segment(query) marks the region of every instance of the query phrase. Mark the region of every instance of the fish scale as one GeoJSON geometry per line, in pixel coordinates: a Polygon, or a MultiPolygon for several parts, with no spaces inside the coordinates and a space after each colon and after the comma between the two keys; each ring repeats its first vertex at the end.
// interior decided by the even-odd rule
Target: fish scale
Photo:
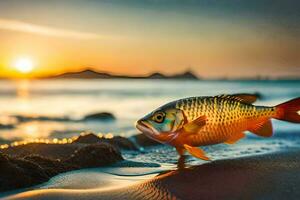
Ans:
{"type": "Polygon", "coordinates": [[[235,134],[237,134],[247,129],[247,124],[245,120],[248,120],[252,118],[260,118],[266,116],[271,116],[275,114],[275,110],[271,107],[256,107],[252,105],[243,103],[237,100],[233,100],[229,98],[221,97],[193,97],[180,100],[176,103],[176,108],[181,109],[184,113],[189,123],[201,116],[205,115],[207,119],[206,125],[200,130],[197,135],[192,136],[193,140],[193,143],[207,143],[207,144],[223,142],[235,134]]]}

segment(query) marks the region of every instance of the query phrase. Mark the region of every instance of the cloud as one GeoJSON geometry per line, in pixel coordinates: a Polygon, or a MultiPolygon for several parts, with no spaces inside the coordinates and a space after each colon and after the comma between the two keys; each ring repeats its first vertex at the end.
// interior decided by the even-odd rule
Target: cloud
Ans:
{"type": "Polygon", "coordinates": [[[0,30],[6,30],[30,33],[47,36],[54,37],[59,37],[75,39],[97,39],[103,37],[101,35],[93,33],[77,31],[65,29],[61,29],[52,27],[38,25],[24,22],[15,20],[1,19],[0,17],[0,30]]]}

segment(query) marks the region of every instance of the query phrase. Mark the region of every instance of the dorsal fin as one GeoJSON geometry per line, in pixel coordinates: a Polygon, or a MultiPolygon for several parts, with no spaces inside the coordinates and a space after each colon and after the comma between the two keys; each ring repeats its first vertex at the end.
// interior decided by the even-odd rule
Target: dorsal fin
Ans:
{"type": "Polygon", "coordinates": [[[243,103],[251,104],[255,102],[258,98],[258,95],[254,94],[238,93],[240,94],[231,94],[233,95],[224,94],[216,96],[216,97],[228,99],[233,100],[239,101],[243,103]]]}

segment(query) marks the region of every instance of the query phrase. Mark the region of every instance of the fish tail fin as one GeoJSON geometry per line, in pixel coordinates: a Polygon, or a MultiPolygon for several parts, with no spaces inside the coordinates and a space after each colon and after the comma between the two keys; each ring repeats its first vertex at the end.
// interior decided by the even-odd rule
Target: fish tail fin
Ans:
{"type": "Polygon", "coordinates": [[[299,97],[283,103],[276,106],[275,105],[276,111],[276,115],[274,118],[279,120],[291,122],[296,123],[300,123],[300,97],[299,97]]]}

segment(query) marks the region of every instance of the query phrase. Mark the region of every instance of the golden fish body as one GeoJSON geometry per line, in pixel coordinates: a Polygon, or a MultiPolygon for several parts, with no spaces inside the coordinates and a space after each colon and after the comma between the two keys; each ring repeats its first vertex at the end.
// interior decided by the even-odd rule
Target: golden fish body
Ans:
{"type": "Polygon", "coordinates": [[[256,100],[256,96],[249,94],[236,94],[234,95],[222,95],[211,97],[192,97],[178,100],[164,105],[150,113],[138,121],[136,127],[149,137],[157,141],[174,146],[181,156],[186,150],[192,155],[198,158],[206,160],[209,159],[202,150],[195,147],[223,143],[232,144],[245,137],[244,131],[249,131],[259,136],[268,137],[272,136],[273,132],[272,125],[270,119],[272,118],[295,123],[300,123],[300,97],[273,107],[259,106],[251,105],[256,100]]]}
{"type": "Polygon", "coordinates": [[[276,111],[274,107],[255,106],[250,104],[244,103],[238,100],[217,96],[215,97],[195,97],[183,99],[176,102],[176,107],[184,112],[188,122],[191,122],[201,116],[206,116],[207,120],[205,126],[199,130],[197,134],[188,135],[182,134],[181,138],[179,134],[178,140],[182,140],[192,146],[197,146],[208,145],[226,142],[235,135],[250,129],[252,124],[257,124],[258,121],[264,121],[276,116],[276,111]]]}

